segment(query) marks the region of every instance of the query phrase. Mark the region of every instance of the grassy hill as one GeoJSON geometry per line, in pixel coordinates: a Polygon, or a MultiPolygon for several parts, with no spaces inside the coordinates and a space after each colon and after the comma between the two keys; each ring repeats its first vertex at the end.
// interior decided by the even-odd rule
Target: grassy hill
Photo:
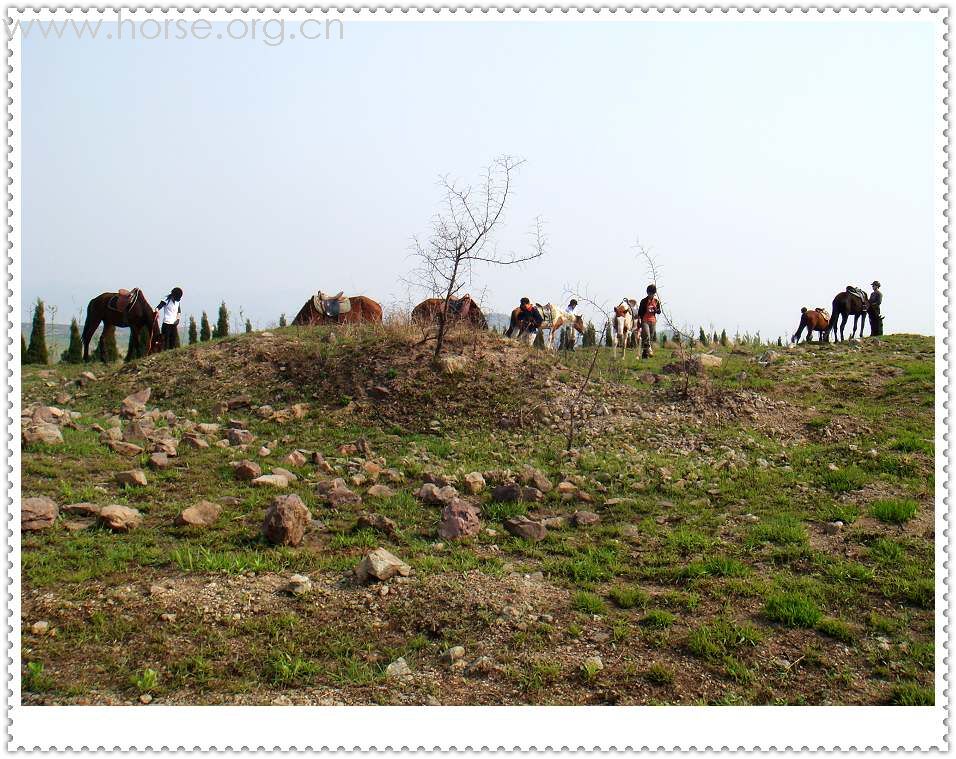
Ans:
{"type": "Polygon", "coordinates": [[[455,333],[444,370],[433,369],[419,335],[396,328],[339,330],[286,328],[197,345],[106,370],[95,382],[75,382],[84,367],[26,368],[23,404],[52,404],[78,413],[58,445],[27,444],[22,459],[23,495],[138,508],[145,521],[131,532],[118,534],[63,513],[50,530],[23,534],[23,689],[27,703],[157,703],[924,704],[934,700],[934,358],[932,338],[908,335],[773,351],[742,346],[715,349],[723,363],[688,381],[664,368],[679,357],[665,348],[648,361],[614,359],[607,349],[552,355],[492,335],[455,333]],[[123,456],[102,442],[100,429],[131,424],[114,418],[124,397],[149,386],[158,427],[179,440],[172,469],[147,469],[148,452],[123,456]],[[441,508],[415,497],[424,481],[447,481],[480,506],[481,533],[458,543],[437,537],[441,508]],[[274,547],[259,533],[265,510],[279,492],[299,494],[314,519],[300,546],[274,547]],[[379,546],[411,565],[411,576],[363,586],[351,569],[379,546]],[[282,492],[236,480],[231,463],[242,459],[290,470],[299,478],[282,492]],[[490,490],[513,477],[543,484],[556,485],[538,501],[495,500],[490,490]],[[202,499],[219,503],[223,512],[211,527],[176,526],[175,515],[202,499]],[[513,536],[503,526],[520,514],[551,525],[540,543],[513,536]],[[245,450],[219,446],[231,422],[256,436],[245,450]],[[364,501],[329,499],[327,489],[336,476],[364,501]],[[148,485],[119,486],[115,473],[143,467],[148,485]],[[293,574],[309,575],[312,590],[297,596],[283,590],[293,574]],[[489,485],[478,495],[467,495],[464,476],[477,470],[489,485]],[[393,529],[358,525],[363,511],[390,518],[393,529]],[[321,454],[317,463],[289,463],[295,449],[321,454]],[[195,449],[183,439],[192,430],[210,446],[195,449]],[[403,677],[390,665],[401,657],[411,672],[403,677]]]}

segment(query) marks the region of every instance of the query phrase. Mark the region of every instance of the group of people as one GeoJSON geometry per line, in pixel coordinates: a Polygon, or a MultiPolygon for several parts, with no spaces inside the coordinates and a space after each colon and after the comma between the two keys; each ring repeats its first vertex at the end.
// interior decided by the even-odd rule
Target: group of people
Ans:
{"type": "MultiPolygon", "coordinates": [[[[626,303],[633,321],[634,328],[640,335],[642,358],[650,358],[653,354],[653,350],[657,339],[656,330],[657,317],[662,311],[655,284],[649,284],[646,289],[646,296],[638,302],[636,299],[623,299],[622,304],[626,303]]],[[[518,306],[513,315],[512,326],[507,333],[510,337],[514,324],[518,324],[523,332],[534,333],[544,325],[544,316],[540,312],[540,308],[527,297],[522,297],[518,306]]],[[[571,298],[565,311],[568,316],[576,316],[577,300],[571,298]]],[[[573,319],[566,319],[565,322],[572,323],[573,319]]]]}

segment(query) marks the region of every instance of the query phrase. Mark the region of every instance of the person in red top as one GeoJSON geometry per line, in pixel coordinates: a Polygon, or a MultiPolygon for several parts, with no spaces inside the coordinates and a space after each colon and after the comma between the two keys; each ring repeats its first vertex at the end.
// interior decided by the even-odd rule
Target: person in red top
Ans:
{"type": "Polygon", "coordinates": [[[638,317],[640,324],[642,351],[642,358],[648,358],[653,355],[653,347],[656,341],[656,326],[657,314],[661,312],[660,303],[656,295],[657,291],[655,284],[647,286],[647,296],[641,300],[638,309],[638,317]]]}

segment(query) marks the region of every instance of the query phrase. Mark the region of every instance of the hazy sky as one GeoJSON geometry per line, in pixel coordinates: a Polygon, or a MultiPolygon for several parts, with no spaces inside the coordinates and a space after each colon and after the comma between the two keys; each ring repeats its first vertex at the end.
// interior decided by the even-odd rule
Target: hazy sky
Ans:
{"type": "Polygon", "coordinates": [[[486,293],[488,310],[505,311],[525,294],[541,302],[563,300],[568,286],[579,284],[607,304],[642,295],[649,278],[631,248],[637,238],[653,247],[661,268],[661,298],[682,323],[781,336],[795,331],[801,306],[827,305],[847,283],[883,282],[886,331],[933,332],[934,110],[934,29],[930,20],[877,23],[862,18],[832,23],[770,21],[389,23],[345,22],[344,40],[289,41],[278,47],[247,40],[137,41],[29,38],[22,47],[23,304],[41,296],[59,307],[58,321],[67,321],[99,292],[140,285],[153,304],[176,284],[185,289],[184,314],[214,313],[220,299],[263,327],[296,310],[317,289],[367,294],[386,305],[405,299],[411,236],[425,234],[442,197],[435,179],[444,172],[467,180],[502,152],[525,157],[499,243],[521,252],[536,214],[544,217],[550,242],[547,256],[520,268],[480,269],[470,291],[486,293]]]}

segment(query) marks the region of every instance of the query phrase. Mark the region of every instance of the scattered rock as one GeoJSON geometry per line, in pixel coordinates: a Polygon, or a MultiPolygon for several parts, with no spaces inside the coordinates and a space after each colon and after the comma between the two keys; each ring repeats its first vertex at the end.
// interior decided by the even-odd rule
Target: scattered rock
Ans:
{"type": "Polygon", "coordinates": [[[109,443],[109,447],[115,452],[124,456],[135,456],[143,453],[143,448],[133,443],[120,441],[113,441],[109,443]]]}
{"type": "Polygon", "coordinates": [[[255,436],[250,430],[234,428],[227,431],[227,438],[231,446],[247,445],[255,441],[255,436]]]}
{"type": "Polygon", "coordinates": [[[707,368],[720,367],[723,361],[722,357],[708,353],[704,353],[695,357],[701,366],[707,368]]]}
{"type": "Polygon", "coordinates": [[[62,444],[64,441],[59,427],[53,424],[43,423],[39,423],[26,428],[22,432],[22,441],[24,445],[28,445],[40,443],[50,445],[55,445],[62,444]]]}
{"type": "Polygon", "coordinates": [[[482,474],[476,471],[465,475],[464,480],[466,490],[471,494],[474,495],[481,493],[486,487],[486,482],[482,474]]]}
{"type": "Polygon", "coordinates": [[[158,470],[165,470],[172,467],[172,463],[166,453],[156,452],[150,455],[148,463],[151,468],[158,470]]]}
{"type": "Polygon", "coordinates": [[[290,465],[296,467],[300,467],[306,464],[307,460],[305,455],[297,449],[288,455],[285,460],[290,465]]]}
{"type": "Polygon", "coordinates": [[[442,372],[447,375],[463,374],[466,370],[468,365],[468,360],[464,356],[442,355],[439,360],[439,367],[442,372]]]}
{"type": "Polygon", "coordinates": [[[250,407],[252,402],[250,396],[246,394],[241,394],[226,401],[227,410],[234,410],[240,408],[250,407]]]}
{"type": "Polygon", "coordinates": [[[602,520],[598,514],[588,511],[577,511],[572,514],[571,519],[576,527],[586,527],[597,523],[602,520]]]}
{"type": "Polygon", "coordinates": [[[543,493],[549,493],[553,488],[552,483],[543,472],[533,467],[525,465],[522,469],[520,475],[520,479],[523,484],[535,487],[543,493]]]}
{"type": "Polygon", "coordinates": [[[388,498],[395,495],[396,491],[386,485],[376,484],[368,488],[367,495],[380,498],[388,498]]]}
{"type": "Polygon", "coordinates": [[[142,415],[146,409],[146,404],[149,400],[151,395],[151,388],[146,388],[128,396],[121,402],[120,411],[121,416],[127,418],[133,418],[142,415]]]}
{"type": "Polygon", "coordinates": [[[500,502],[504,503],[517,501],[521,499],[522,492],[522,488],[514,482],[510,482],[497,486],[492,490],[491,497],[492,501],[500,502]]]}
{"type": "Polygon", "coordinates": [[[449,540],[455,540],[475,536],[480,532],[481,525],[478,514],[478,510],[472,503],[456,497],[444,507],[441,521],[438,528],[439,537],[449,540]]]}
{"type": "Polygon", "coordinates": [[[241,481],[251,481],[261,476],[262,472],[260,465],[255,462],[248,460],[241,460],[235,469],[235,479],[241,481]]]}
{"type": "Polygon", "coordinates": [[[481,656],[471,663],[466,669],[466,673],[476,676],[485,676],[491,674],[497,669],[493,661],[487,656],[481,656]]]}
{"type": "Polygon", "coordinates": [[[147,479],[145,473],[140,469],[134,469],[116,473],[115,479],[118,484],[128,486],[147,486],[147,479]]]}
{"type": "Polygon", "coordinates": [[[840,533],[844,527],[844,523],[839,520],[835,520],[837,521],[829,522],[824,524],[823,529],[824,533],[830,535],[835,535],[840,533]]]}
{"type": "Polygon", "coordinates": [[[298,481],[298,476],[286,469],[279,467],[273,467],[271,471],[272,474],[284,477],[291,483],[298,481]]]}
{"type": "Polygon", "coordinates": [[[384,581],[397,575],[408,576],[412,569],[405,563],[383,548],[378,548],[365,556],[354,570],[356,578],[360,583],[366,583],[373,579],[384,581]]]}
{"type": "Polygon", "coordinates": [[[459,496],[458,492],[452,485],[446,485],[442,487],[438,487],[433,483],[425,483],[420,489],[417,494],[418,498],[428,504],[444,506],[449,504],[459,496]]]}
{"type": "Polygon", "coordinates": [[[518,516],[504,520],[504,526],[507,531],[514,536],[522,538],[531,542],[537,542],[545,538],[547,534],[547,529],[542,523],[531,520],[524,516],[518,516]]]}
{"type": "Polygon", "coordinates": [[[274,545],[283,545],[296,546],[300,544],[311,521],[311,514],[299,496],[292,494],[276,497],[266,511],[262,527],[262,533],[268,542],[274,545]]]}
{"type": "Polygon", "coordinates": [[[129,532],[142,524],[143,518],[139,511],[135,509],[120,505],[109,505],[101,509],[98,515],[101,522],[110,529],[116,532],[129,532]]]}
{"type": "Polygon", "coordinates": [[[92,503],[82,502],[63,506],[62,511],[69,514],[91,517],[98,517],[101,511],[102,507],[92,503]]]}
{"type": "Polygon", "coordinates": [[[31,632],[35,635],[44,635],[48,632],[50,628],[50,623],[46,620],[40,620],[32,624],[31,628],[31,632]]]}
{"type": "Polygon", "coordinates": [[[193,434],[188,434],[183,436],[182,441],[183,444],[196,449],[206,449],[210,447],[209,442],[197,435],[193,434]]]}
{"type": "Polygon", "coordinates": [[[374,513],[364,513],[359,516],[355,529],[369,528],[383,533],[392,538],[396,537],[397,533],[397,524],[391,519],[380,514],[374,513]]]}
{"type": "Polygon", "coordinates": [[[251,482],[254,487],[272,487],[282,489],[287,488],[289,484],[289,480],[284,476],[276,474],[271,474],[267,475],[264,475],[254,478],[251,482]]]}
{"type": "Polygon", "coordinates": [[[57,504],[50,497],[40,496],[23,499],[21,509],[21,530],[29,532],[47,529],[53,525],[59,513],[57,504]]]}
{"type": "Polygon", "coordinates": [[[296,574],[291,577],[288,583],[284,588],[285,592],[298,596],[306,594],[312,591],[313,586],[312,582],[308,576],[296,574]]]}
{"type": "Polygon", "coordinates": [[[391,663],[386,667],[385,674],[388,679],[394,679],[406,677],[412,674],[411,670],[404,658],[399,658],[391,663]]]}
{"type": "Polygon", "coordinates": [[[219,504],[213,503],[209,501],[203,500],[198,503],[182,511],[176,518],[175,523],[178,525],[187,525],[203,527],[210,526],[215,523],[221,514],[222,508],[219,504]]]}
{"type": "Polygon", "coordinates": [[[466,652],[463,646],[458,645],[450,648],[442,654],[442,660],[447,663],[451,664],[464,658],[466,652]]]}

